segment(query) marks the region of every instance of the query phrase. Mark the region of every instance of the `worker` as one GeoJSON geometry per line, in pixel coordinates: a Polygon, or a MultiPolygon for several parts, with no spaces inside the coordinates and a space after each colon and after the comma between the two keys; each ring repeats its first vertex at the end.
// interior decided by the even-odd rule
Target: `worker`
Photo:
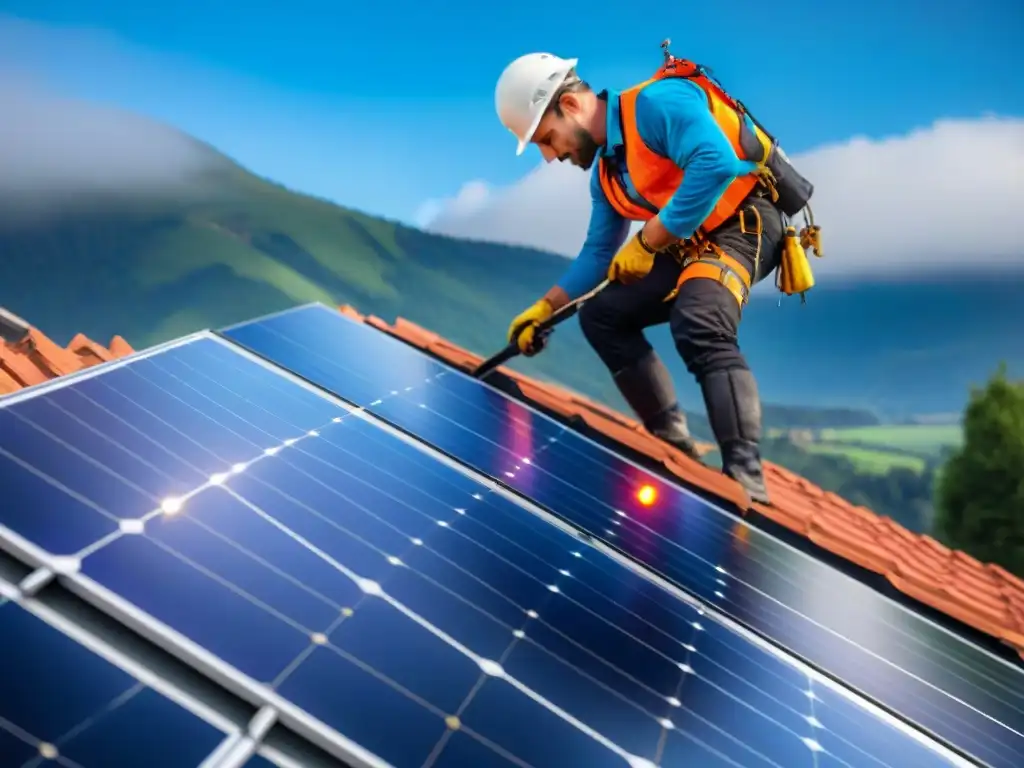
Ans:
{"type": "Polygon", "coordinates": [[[495,92],[499,120],[518,140],[517,155],[534,143],[548,163],[556,159],[593,172],[589,181],[593,208],[583,248],[558,282],[543,297],[511,321],[509,336],[525,355],[536,354],[542,343],[535,328],[560,308],[609,280],[608,286],[587,300],[578,313],[584,336],[605,365],[626,402],[649,432],[699,461],[697,450],[670,375],[643,333],[646,328],[668,322],[678,354],[701,387],[710,425],[722,454],[722,471],[742,485],[752,500],[769,504],[760,454],[761,406],[756,381],[738,345],[738,328],[750,288],[776,270],[782,258],[787,231],[785,217],[803,210],[813,188],[797,173],[769,134],[700,67],[671,56],[665,42],[665,62],[652,79],[624,91],[595,91],[577,75],[577,61],[545,53],[528,54],[513,61],[501,75],[495,92]],[[644,222],[641,228],[630,236],[631,222],[644,222]]]}

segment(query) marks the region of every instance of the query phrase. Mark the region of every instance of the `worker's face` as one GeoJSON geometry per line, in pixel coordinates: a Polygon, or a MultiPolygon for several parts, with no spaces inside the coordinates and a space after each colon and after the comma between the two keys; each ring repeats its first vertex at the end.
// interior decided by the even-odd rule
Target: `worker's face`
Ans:
{"type": "Polygon", "coordinates": [[[561,162],[568,160],[577,166],[586,170],[591,167],[597,154],[599,146],[589,131],[583,127],[582,103],[575,93],[565,93],[559,99],[560,112],[552,107],[546,113],[533,137],[533,142],[537,144],[546,162],[550,162],[557,159],[561,162]]]}

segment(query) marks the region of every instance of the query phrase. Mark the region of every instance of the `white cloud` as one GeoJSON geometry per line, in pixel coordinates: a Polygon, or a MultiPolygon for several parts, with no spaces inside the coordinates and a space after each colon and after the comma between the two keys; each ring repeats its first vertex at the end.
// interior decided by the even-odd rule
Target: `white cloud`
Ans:
{"type": "MultiPolygon", "coordinates": [[[[940,265],[944,270],[970,269],[972,265],[1024,265],[1024,246],[1017,227],[1020,203],[1024,196],[1024,119],[987,117],[973,120],[940,120],[930,127],[899,136],[876,140],[857,137],[843,143],[826,146],[792,157],[799,170],[817,184],[811,207],[823,229],[824,259],[813,261],[816,274],[894,273],[940,265]]],[[[514,185],[491,191],[480,181],[471,182],[453,201],[430,201],[428,230],[458,236],[531,246],[574,257],[583,242],[590,211],[588,174],[573,167],[555,163],[539,166],[514,185]]]]}
{"type": "Polygon", "coordinates": [[[207,147],[177,131],[150,120],[111,108],[55,96],[32,81],[0,73],[0,209],[0,220],[6,218],[24,223],[28,218],[88,203],[103,195],[160,195],[200,189],[202,174],[220,157],[207,147]]]}
{"type": "Polygon", "coordinates": [[[464,184],[454,198],[443,200],[429,200],[419,207],[414,216],[414,220],[417,226],[426,227],[442,215],[459,219],[465,219],[473,216],[492,201],[493,191],[489,185],[482,181],[471,181],[464,184]]]}

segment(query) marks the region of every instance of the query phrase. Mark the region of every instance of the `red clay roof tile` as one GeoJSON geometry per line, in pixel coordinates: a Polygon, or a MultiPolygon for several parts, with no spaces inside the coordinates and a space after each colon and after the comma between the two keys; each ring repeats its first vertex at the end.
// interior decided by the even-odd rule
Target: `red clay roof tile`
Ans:
{"type": "Polygon", "coordinates": [[[17,344],[22,348],[22,352],[39,367],[49,371],[55,377],[69,374],[81,369],[84,365],[84,361],[68,349],[62,348],[36,329],[32,328],[28,332],[27,337],[17,344]]]}
{"type": "Polygon", "coordinates": [[[121,336],[115,336],[109,347],[104,347],[81,334],[76,335],[66,348],[59,346],[37,329],[29,326],[22,338],[12,341],[0,341],[0,394],[9,394],[25,387],[39,384],[51,379],[131,354],[135,351],[121,336]]]}
{"type": "Polygon", "coordinates": [[[82,334],[77,334],[68,345],[67,349],[77,355],[83,360],[94,360],[93,364],[97,364],[101,362],[107,362],[115,358],[110,350],[94,342],[86,337],[82,334]]]}
{"type": "Polygon", "coordinates": [[[675,456],[664,461],[665,468],[681,479],[685,478],[693,485],[703,490],[707,491],[745,511],[751,508],[751,502],[744,489],[736,482],[715,469],[699,463],[677,452],[675,456]]]}
{"type": "Polygon", "coordinates": [[[53,377],[38,367],[16,344],[4,343],[0,348],[0,369],[22,387],[34,385],[45,381],[53,377]]]}
{"type": "MultiPolygon", "coordinates": [[[[895,522],[822,489],[782,467],[766,462],[766,478],[774,503],[769,507],[751,503],[739,485],[718,471],[691,460],[650,435],[632,419],[583,396],[502,367],[499,371],[516,383],[524,397],[566,418],[578,417],[605,436],[656,461],[687,484],[717,496],[743,510],[754,509],[764,517],[807,538],[820,547],[885,578],[901,592],[964,623],[1010,644],[1024,657],[1024,581],[995,565],[981,563],[961,552],[953,552],[929,536],[916,535],[895,522]]],[[[364,320],[374,327],[437,356],[456,367],[470,369],[482,362],[482,358],[402,318],[390,326],[373,316],[364,320]]],[[[340,310],[356,320],[363,316],[349,306],[340,310]]]]}
{"type": "Polygon", "coordinates": [[[115,335],[112,339],[108,347],[111,354],[115,359],[125,357],[134,353],[135,351],[127,341],[119,335],[115,335]]]}
{"type": "MultiPolygon", "coordinates": [[[[10,394],[22,388],[22,384],[2,369],[2,362],[0,362],[0,395],[10,394]]],[[[0,350],[0,359],[2,359],[3,350],[0,350]]]]}
{"type": "Polygon", "coordinates": [[[364,316],[352,307],[348,305],[339,307],[339,311],[344,315],[360,322],[364,321],[364,316]]]}

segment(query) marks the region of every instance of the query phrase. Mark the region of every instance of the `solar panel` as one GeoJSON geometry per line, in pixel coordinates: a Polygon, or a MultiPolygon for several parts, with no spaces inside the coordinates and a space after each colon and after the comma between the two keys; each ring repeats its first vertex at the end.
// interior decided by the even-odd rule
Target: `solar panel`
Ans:
{"type": "MultiPolygon", "coordinates": [[[[101,766],[108,768],[199,766],[227,736],[219,717],[210,715],[215,725],[79,643],[5,597],[0,597],[0,656],[3,660],[3,671],[0,675],[0,758],[3,765],[37,768],[54,763],[70,768],[78,766],[101,766]]],[[[10,592],[9,584],[0,593],[10,592]]]]}
{"type": "Polygon", "coordinates": [[[626,553],[698,596],[976,757],[994,766],[1015,766],[1024,761],[1024,679],[1021,670],[885,598],[855,580],[754,529],[737,538],[736,519],[682,489],[654,477],[562,425],[364,325],[317,304],[227,329],[226,337],[383,418],[514,489],[582,529],[626,553]],[[645,484],[653,487],[658,501],[648,508],[638,503],[634,493],[645,484]]]}
{"type": "MultiPolygon", "coordinates": [[[[963,760],[659,579],[461,464],[214,337],[204,335],[0,400],[0,482],[7,502],[0,510],[0,546],[32,571],[21,584],[49,584],[112,618],[257,711],[261,758],[210,739],[205,766],[314,765],[270,746],[297,737],[351,765],[411,768],[734,766],[964,765],[963,760]]],[[[16,690],[2,705],[20,701],[16,690]]]]}

